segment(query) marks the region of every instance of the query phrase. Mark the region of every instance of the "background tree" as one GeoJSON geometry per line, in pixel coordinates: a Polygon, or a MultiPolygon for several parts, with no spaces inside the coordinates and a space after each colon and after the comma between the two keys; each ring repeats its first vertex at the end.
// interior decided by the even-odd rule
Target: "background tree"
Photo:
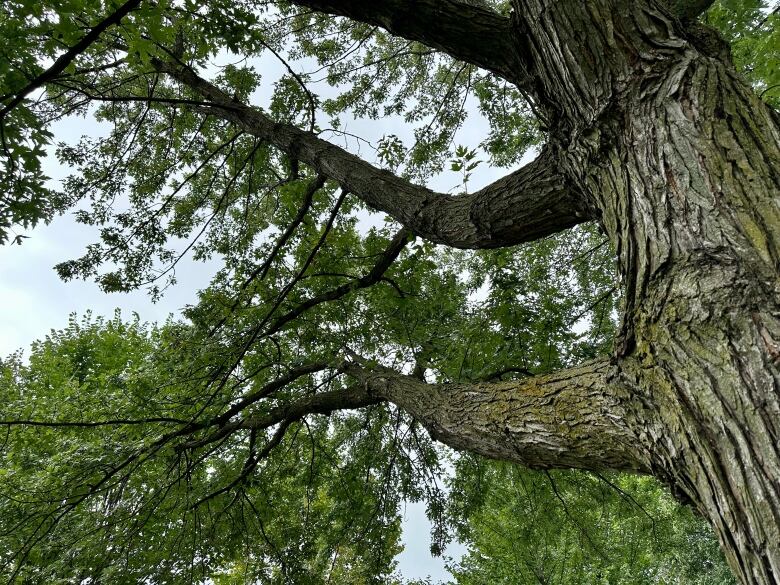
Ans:
{"type": "Polygon", "coordinates": [[[469,544],[469,552],[449,568],[460,585],[532,583],[622,583],[629,584],[648,583],[723,584],[735,582],[708,526],[688,509],[673,502],[667,493],[648,476],[589,474],[572,470],[537,472],[501,463],[491,463],[477,458],[465,457],[460,460],[453,501],[459,519],[468,519],[458,523],[460,537],[469,544]]]}
{"type": "MultiPolygon", "coordinates": [[[[146,365],[131,360],[132,379],[100,380],[93,404],[85,386],[93,370],[80,370],[69,407],[70,378],[52,383],[9,370],[3,554],[10,578],[51,579],[72,566],[95,578],[140,578],[153,567],[159,579],[204,578],[213,567],[230,566],[253,521],[271,551],[257,560],[244,553],[239,571],[299,581],[319,564],[375,577],[391,573],[397,502],[426,494],[433,519],[444,516],[434,446],[424,433],[455,448],[532,467],[644,472],[660,478],[711,522],[737,578],[748,584],[780,582],[780,440],[779,173],[775,15],[758,3],[717,6],[705,17],[727,28],[762,101],[733,69],[727,44],[699,18],[709,3],[600,0],[585,3],[515,0],[510,4],[475,5],[448,0],[242,2],[85,4],[76,0],[54,6],[7,2],[0,13],[0,31],[9,42],[2,63],[3,237],[74,204],[82,222],[99,226],[101,241],[57,268],[63,277],[94,277],[106,291],[149,286],[154,296],[170,281],[181,253],[221,257],[225,265],[182,323],[161,329],[146,365]],[[482,146],[495,165],[513,165],[530,145],[545,142],[536,160],[479,190],[454,196],[417,185],[445,163],[471,93],[494,127],[482,146]],[[265,477],[280,489],[293,477],[290,497],[318,509],[339,544],[307,547],[280,522],[276,539],[265,531],[261,494],[266,512],[278,510],[269,493],[249,489],[265,477]],[[413,145],[389,135],[380,140],[376,166],[323,139],[340,135],[345,112],[371,117],[399,115],[416,129],[413,145]],[[595,219],[610,245],[591,228],[577,228],[564,238],[555,298],[537,291],[528,249],[466,255],[434,245],[465,249],[500,248],[543,238],[595,219]],[[107,135],[58,146],[59,158],[75,170],[59,190],[46,185],[40,163],[54,119],[87,113],[106,123],[107,135]],[[618,260],[621,316],[612,357],[579,363],[606,345],[617,286],[590,256],[612,245],[618,260]],[[289,65],[265,109],[251,105],[262,78],[246,59],[264,50],[289,65]],[[463,273],[464,264],[489,273],[487,303],[474,306],[475,280],[463,273]],[[367,206],[393,218],[383,229],[361,229],[357,215],[367,206]],[[336,98],[322,99],[308,86],[319,76],[340,90],[336,98]],[[357,513],[345,503],[354,491],[366,492],[357,513]],[[309,477],[299,464],[305,436],[309,444],[309,477]],[[288,452],[289,471],[270,454],[288,452]],[[290,61],[317,65],[301,72],[290,61]],[[60,443],[75,428],[69,449],[60,443]],[[318,472],[318,454],[330,454],[318,472]]],[[[466,180],[477,155],[468,147],[454,152],[466,180]]],[[[556,254],[542,243],[532,254],[556,254]]]]}

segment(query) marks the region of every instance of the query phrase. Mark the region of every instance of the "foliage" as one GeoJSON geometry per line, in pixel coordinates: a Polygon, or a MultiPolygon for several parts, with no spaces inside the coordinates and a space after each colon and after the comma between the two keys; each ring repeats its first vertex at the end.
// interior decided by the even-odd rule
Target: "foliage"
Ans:
{"type": "Polygon", "coordinates": [[[718,29],[729,43],[735,64],[761,97],[776,109],[780,109],[780,68],[777,64],[780,60],[780,6],[775,2],[773,7],[763,0],[719,0],[706,13],[705,20],[708,24],[718,29]]]}
{"type": "Polygon", "coordinates": [[[571,470],[540,473],[463,456],[459,461],[452,497],[457,517],[469,519],[459,525],[459,537],[469,544],[469,553],[450,567],[458,585],[538,583],[668,584],[672,583],[720,585],[736,583],[706,523],[678,504],[651,478],[641,476],[588,474],[571,470]]]}
{"type": "Polygon", "coordinates": [[[380,406],[358,414],[298,422],[262,467],[228,493],[215,492],[223,481],[240,471],[254,437],[233,438],[215,454],[209,449],[194,460],[186,453],[160,449],[159,436],[172,428],[171,423],[198,408],[189,392],[191,381],[178,377],[175,384],[159,387],[160,367],[170,367],[181,326],[173,322],[153,329],[135,320],[125,324],[118,316],[109,321],[73,318],[68,329],[54,333],[34,346],[27,365],[16,355],[2,364],[4,415],[19,420],[93,421],[103,423],[92,426],[37,427],[9,426],[2,462],[2,540],[3,576],[25,582],[65,583],[89,578],[112,582],[191,582],[213,577],[218,582],[319,583],[329,579],[345,583],[385,582],[399,548],[398,498],[408,489],[409,461],[390,466],[395,444],[410,439],[400,431],[400,415],[380,406]]]}
{"type": "MultiPolygon", "coordinates": [[[[521,93],[496,76],[365,24],[265,1],[106,2],[9,0],[0,6],[0,128],[2,132],[0,242],[21,240],[23,230],[72,207],[79,221],[98,230],[100,240],[57,268],[62,278],[94,278],[105,292],[148,288],[154,297],[175,281],[175,267],[183,256],[220,260],[223,268],[181,319],[152,327],[135,320],[83,318],[33,346],[28,361],[17,353],[0,364],[0,418],[7,430],[0,461],[0,576],[20,582],[141,582],[386,583],[396,579],[394,558],[400,549],[400,503],[425,499],[433,525],[434,552],[441,552],[455,531],[473,547],[455,571],[460,582],[502,582],[516,561],[529,570],[542,558],[563,571],[562,583],[594,579],[616,582],[628,570],[660,583],[673,568],[703,582],[723,582],[721,563],[699,524],[643,478],[586,476],[578,473],[536,474],[464,457],[456,460],[450,503],[442,483],[442,452],[409,416],[386,404],[275,419],[287,406],[348,387],[337,365],[346,349],[434,382],[509,379],[548,372],[608,353],[620,301],[608,244],[592,224],[519,248],[466,253],[416,241],[392,222],[368,228],[375,216],[346,191],[227,120],[212,116],[200,95],[159,73],[156,60],[173,58],[212,72],[211,80],[235,99],[254,101],[263,90],[271,94],[263,110],[274,120],[346,140],[353,118],[396,120],[410,128],[410,139],[388,134],[379,141],[376,158],[385,168],[422,182],[451,164],[467,190],[478,161],[513,167],[528,149],[543,142],[543,131],[521,93]],[[41,160],[53,151],[54,123],[76,115],[99,121],[98,135],[56,144],[56,158],[73,172],[60,186],[47,181],[41,160]],[[489,129],[480,146],[458,146],[458,132],[473,109],[485,116],[489,129]],[[247,416],[273,423],[220,436],[237,404],[247,416]],[[647,532],[644,518],[608,482],[618,485],[655,518],[656,532],[647,532]],[[68,52],[104,24],[104,33],[68,59],[68,52]],[[278,61],[283,72],[274,79],[264,65],[278,61]],[[122,22],[105,23],[124,6],[122,22]],[[512,535],[496,535],[497,521],[512,535]]],[[[736,62],[766,101],[777,106],[777,16],[758,0],[722,1],[706,17],[731,40],[736,62]]],[[[489,2],[496,10],[507,11],[506,2],[489,2]]]]}
{"type": "MultiPolygon", "coordinates": [[[[81,220],[106,225],[106,250],[93,248],[78,274],[93,274],[97,255],[105,261],[118,254],[117,231],[138,240],[165,264],[177,256],[162,246],[168,235],[192,234],[212,217],[208,208],[220,215],[237,204],[233,194],[267,185],[268,164],[281,162],[246,137],[227,135],[219,124],[202,120],[185,107],[171,107],[173,100],[197,99],[150,72],[151,59],[171,52],[191,64],[221,67],[220,82],[239,97],[251,95],[261,79],[246,57],[264,52],[289,68],[273,85],[270,113],[276,117],[340,136],[350,117],[395,118],[411,129],[413,144],[394,142],[393,167],[403,175],[422,180],[441,170],[454,152],[454,138],[474,105],[485,116],[491,130],[480,146],[494,165],[515,165],[527,149],[542,142],[542,134],[523,95],[505,81],[422,45],[400,39],[368,25],[261,0],[217,1],[204,8],[195,2],[146,4],[133,0],[130,14],[98,41],[90,44],[65,64],[60,74],[46,80],[47,65],[86,39],[85,32],[104,23],[115,8],[112,3],[71,0],[50,5],[17,0],[4,3],[0,11],[0,38],[6,39],[0,62],[0,137],[2,141],[0,180],[5,189],[0,204],[0,243],[26,237],[17,231],[51,219],[87,196],[98,207],[81,220]],[[114,128],[109,137],[84,141],[76,147],[59,144],[59,160],[83,169],[61,190],[48,183],[41,164],[52,144],[52,124],[66,117],[91,115],[114,128]],[[189,198],[203,210],[190,224],[176,220],[176,201],[189,198]],[[107,213],[106,202],[127,192],[135,213],[107,213]],[[156,209],[140,228],[130,217],[145,207],[156,209]],[[230,179],[238,169],[252,171],[234,185],[230,179]],[[304,73],[295,73],[288,60],[307,63],[304,73]],[[170,199],[159,197],[174,181],[176,188],[170,199]],[[198,169],[196,186],[183,179],[198,169]],[[122,95],[135,101],[118,108],[122,95]],[[225,57],[238,56],[236,64],[225,64],[225,57]],[[166,235],[169,220],[177,228],[166,235]],[[154,236],[155,246],[144,240],[154,236]]],[[[780,80],[777,68],[777,9],[771,11],[765,0],[721,0],[705,16],[730,41],[736,64],[767,101],[776,106],[780,80]]],[[[496,11],[508,11],[507,2],[489,2],[496,11]]],[[[119,281],[108,278],[108,288],[119,281]]]]}

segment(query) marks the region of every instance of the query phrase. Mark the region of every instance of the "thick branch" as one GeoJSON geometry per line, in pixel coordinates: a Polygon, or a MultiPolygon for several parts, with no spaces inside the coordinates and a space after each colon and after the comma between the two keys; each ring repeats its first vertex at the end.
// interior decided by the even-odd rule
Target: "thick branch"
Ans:
{"type": "Polygon", "coordinates": [[[388,214],[418,235],[428,240],[459,248],[486,248],[507,246],[544,237],[593,218],[582,199],[568,187],[558,170],[553,157],[546,151],[532,163],[470,195],[450,196],[411,183],[385,170],[380,169],[341,148],[321,139],[314,134],[283,123],[276,122],[255,108],[240,103],[187,67],[158,61],[156,66],[212,102],[215,107],[209,108],[209,113],[234,122],[238,127],[313,167],[316,171],[337,181],[371,207],[388,214]]]}
{"type": "Polygon", "coordinates": [[[640,446],[632,429],[630,411],[626,406],[630,395],[609,379],[613,368],[608,360],[599,360],[544,376],[538,376],[518,381],[471,384],[428,384],[413,376],[402,375],[388,368],[367,364],[358,356],[342,364],[338,369],[356,380],[356,384],[348,388],[306,396],[262,414],[248,415],[226,422],[205,437],[182,444],[179,449],[193,449],[217,442],[242,429],[263,430],[279,424],[286,425],[312,414],[329,414],[334,410],[354,409],[386,401],[391,402],[410,414],[426,428],[433,438],[457,449],[471,451],[488,457],[516,462],[532,468],[575,468],[595,470],[622,470],[650,472],[648,455],[640,446]]]}
{"type": "Polygon", "coordinates": [[[610,364],[606,361],[595,361],[549,375],[492,384],[427,384],[413,377],[401,375],[387,368],[346,363],[341,369],[360,382],[372,396],[384,398],[411,414],[424,425],[433,438],[457,449],[468,450],[488,457],[512,461],[534,468],[569,468],[649,471],[646,455],[639,447],[630,425],[623,392],[609,381],[610,364]]]}
{"type": "Polygon", "coordinates": [[[524,85],[528,82],[523,76],[523,69],[514,46],[510,19],[488,9],[453,0],[290,0],[294,4],[327,13],[378,26],[393,34],[410,40],[417,41],[446,53],[457,59],[482,67],[518,85],[524,85]]]}

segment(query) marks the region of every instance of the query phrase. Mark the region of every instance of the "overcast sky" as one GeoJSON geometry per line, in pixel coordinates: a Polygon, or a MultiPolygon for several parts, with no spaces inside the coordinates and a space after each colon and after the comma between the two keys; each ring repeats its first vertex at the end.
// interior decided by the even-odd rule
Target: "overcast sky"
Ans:
{"type": "MultiPolygon", "coordinates": [[[[185,305],[196,303],[196,292],[207,285],[217,266],[183,261],[176,272],[178,284],[167,291],[160,301],[153,303],[145,292],[103,294],[94,283],[80,281],[62,282],[53,269],[54,264],[81,256],[86,245],[97,240],[95,231],[74,221],[69,213],[48,225],[35,228],[21,246],[0,246],[0,355],[4,356],[19,348],[27,348],[34,340],[43,338],[50,330],[66,327],[70,313],[82,315],[89,310],[95,315],[111,317],[118,307],[126,319],[136,312],[143,321],[163,321],[170,315],[178,316],[185,305]]],[[[430,575],[434,580],[447,579],[450,575],[444,568],[443,560],[430,556],[430,527],[426,517],[424,504],[407,504],[404,524],[404,541],[406,548],[399,558],[399,569],[405,578],[423,578],[430,575]]],[[[384,134],[396,134],[410,145],[412,138],[408,129],[392,120],[351,121],[342,128],[374,142],[384,134]]],[[[74,142],[83,134],[95,135],[101,129],[91,120],[71,119],[56,124],[55,140],[74,142]]],[[[476,147],[487,135],[487,123],[478,115],[472,115],[456,139],[456,143],[476,147]]],[[[284,71],[278,62],[261,59],[265,87],[252,100],[257,105],[267,104],[271,80],[284,71]]],[[[474,173],[469,185],[471,190],[481,187],[507,171],[490,169],[484,163],[474,173]]],[[[449,191],[458,186],[459,176],[450,171],[430,182],[429,187],[442,191],[449,191]]],[[[59,165],[51,155],[46,162],[46,174],[54,180],[61,180],[70,172],[59,165]]],[[[356,142],[339,143],[373,162],[373,152],[364,146],[357,152],[356,142]]],[[[465,549],[455,544],[446,551],[449,556],[459,557],[465,549]]]]}

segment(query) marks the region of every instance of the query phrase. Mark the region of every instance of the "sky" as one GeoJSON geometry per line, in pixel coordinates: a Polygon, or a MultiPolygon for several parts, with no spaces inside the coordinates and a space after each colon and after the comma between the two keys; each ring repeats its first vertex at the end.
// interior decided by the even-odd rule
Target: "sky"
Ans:
{"type": "MultiPolygon", "coordinates": [[[[177,285],[167,290],[162,298],[154,304],[145,291],[105,294],[92,282],[60,280],[53,268],[57,263],[81,256],[86,245],[98,240],[96,230],[75,222],[71,214],[67,213],[48,225],[35,227],[21,246],[0,246],[0,357],[19,349],[27,349],[34,340],[42,339],[49,331],[66,327],[70,314],[84,315],[89,310],[95,316],[111,317],[118,308],[126,319],[136,312],[142,321],[161,322],[171,315],[179,316],[183,307],[196,302],[197,291],[205,287],[218,267],[217,263],[182,262],[177,268],[177,285]]],[[[423,578],[430,576],[436,581],[449,578],[443,559],[430,556],[430,525],[425,515],[425,504],[407,503],[403,522],[405,551],[398,558],[398,569],[405,578],[423,578]]],[[[374,121],[351,120],[342,128],[375,143],[384,134],[395,134],[409,142],[412,133],[393,119],[374,121]]],[[[83,134],[96,135],[102,129],[90,119],[75,118],[59,122],[53,129],[57,141],[75,142],[83,134]]],[[[455,143],[476,146],[487,136],[487,124],[472,105],[471,114],[455,143]]],[[[253,96],[253,104],[267,104],[274,75],[278,76],[285,70],[277,61],[264,59],[259,60],[265,80],[263,88],[253,96]]],[[[475,190],[506,173],[484,164],[474,171],[469,184],[470,190],[475,190]]],[[[457,173],[447,172],[431,181],[428,186],[439,191],[450,191],[461,183],[457,173]]],[[[45,172],[55,182],[68,176],[69,170],[59,165],[53,155],[46,159],[45,172]]],[[[346,141],[339,144],[365,157],[373,154],[364,147],[357,152],[356,141],[346,141]]],[[[456,543],[445,554],[459,559],[466,548],[456,543]]]]}

